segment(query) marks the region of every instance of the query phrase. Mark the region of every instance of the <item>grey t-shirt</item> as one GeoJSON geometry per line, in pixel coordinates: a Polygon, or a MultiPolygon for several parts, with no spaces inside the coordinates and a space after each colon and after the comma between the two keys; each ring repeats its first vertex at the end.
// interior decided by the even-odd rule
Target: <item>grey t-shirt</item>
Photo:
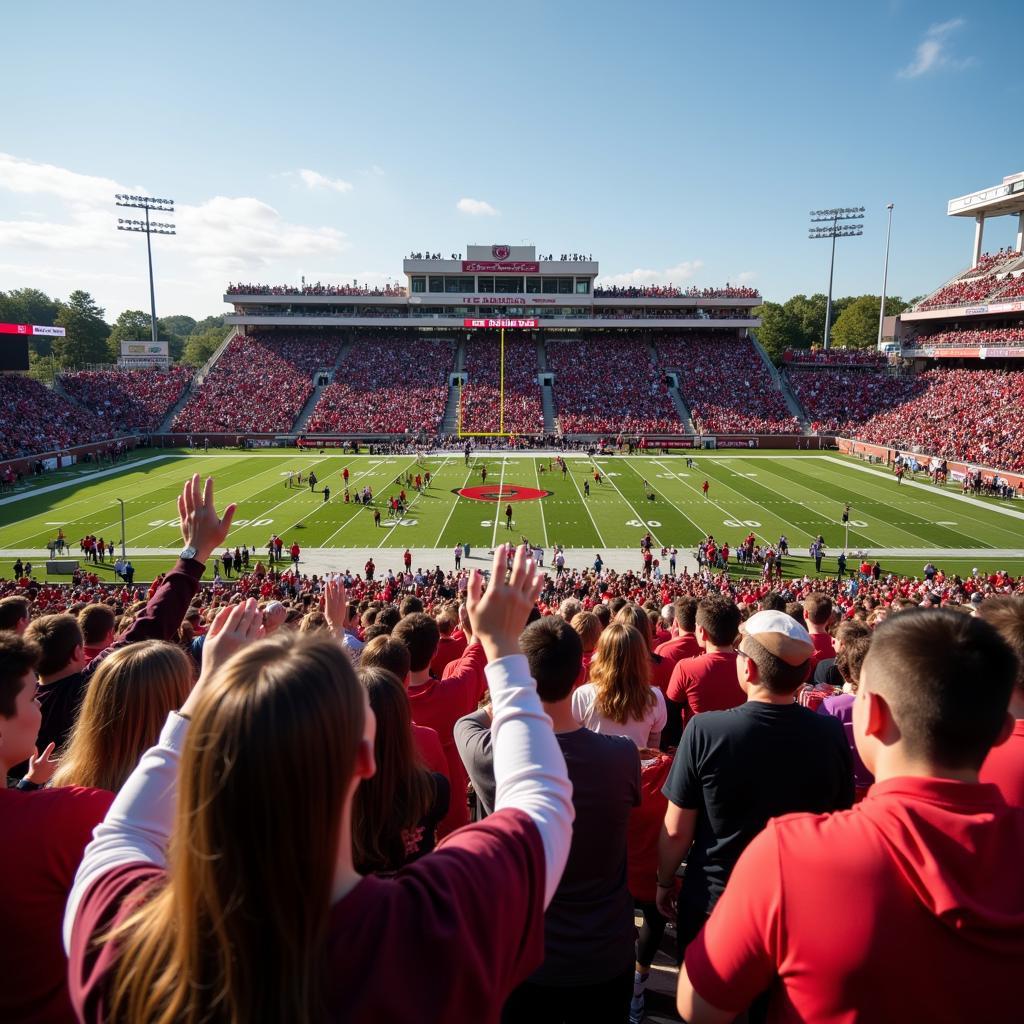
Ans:
{"type": "MultiPolygon", "coordinates": [[[[635,931],[632,900],[627,885],[626,837],[630,813],[641,801],[639,754],[634,743],[626,737],[600,735],[582,728],[556,736],[567,765],[576,816],[568,861],[557,890],[545,916],[545,962],[530,978],[532,983],[567,987],[594,983],[622,973],[633,963],[635,931]]],[[[494,809],[495,789],[489,720],[485,712],[476,712],[457,721],[454,730],[455,742],[483,808],[490,814],[494,809]]]]}

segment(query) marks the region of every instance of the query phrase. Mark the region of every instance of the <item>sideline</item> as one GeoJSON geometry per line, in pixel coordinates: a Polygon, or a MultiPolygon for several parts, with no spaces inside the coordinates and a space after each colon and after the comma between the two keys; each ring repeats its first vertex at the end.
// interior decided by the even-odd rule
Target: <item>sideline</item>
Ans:
{"type": "Polygon", "coordinates": [[[163,454],[127,464],[113,467],[90,474],[83,474],[71,479],[37,488],[1,499],[0,506],[24,500],[40,495],[72,487],[80,487],[95,480],[124,472],[128,472],[140,467],[165,460],[182,458],[181,456],[170,454],[163,454]]]}
{"type": "MultiPolygon", "coordinates": [[[[999,514],[1018,519],[1024,520],[1024,512],[1019,512],[1012,509],[991,505],[969,496],[936,489],[933,485],[927,485],[917,481],[909,480],[898,486],[915,488],[923,490],[931,494],[942,496],[999,514]]],[[[828,461],[844,467],[851,468],[891,481],[895,479],[892,473],[878,470],[852,462],[848,462],[832,456],[823,456],[828,461]]]]}

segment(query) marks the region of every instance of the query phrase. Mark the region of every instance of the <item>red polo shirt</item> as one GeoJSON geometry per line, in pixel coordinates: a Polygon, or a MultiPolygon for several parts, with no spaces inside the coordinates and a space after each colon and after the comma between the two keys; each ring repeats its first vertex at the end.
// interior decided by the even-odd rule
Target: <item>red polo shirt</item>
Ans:
{"type": "Polygon", "coordinates": [[[854,809],[830,815],[794,814],[772,819],[741,857],[707,925],[686,950],[686,969],[695,990],[718,1009],[740,1012],[762,991],[772,990],[768,1019],[773,1022],[927,1021],[931,1024],[961,1024],[965,1021],[1008,1021],[1021,1019],[1020,966],[1024,961],[1024,873],[1019,869],[1024,840],[1024,810],[1007,806],[996,786],[927,778],[899,778],[877,783],[854,809]]]}
{"type": "Polygon", "coordinates": [[[832,636],[827,633],[811,633],[810,636],[814,650],[811,660],[808,678],[813,678],[814,669],[820,661],[830,659],[835,657],[835,651],[832,636]]]}
{"type": "Polygon", "coordinates": [[[732,651],[716,651],[692,658],[684,659],[678,662],[673,670],[666,697],[682,706],[682,721],[684,726],[697,713],[714,710],[726,710],[744,703],[746,698],[737,680],[735,663],[737,655],[732,651]]]}

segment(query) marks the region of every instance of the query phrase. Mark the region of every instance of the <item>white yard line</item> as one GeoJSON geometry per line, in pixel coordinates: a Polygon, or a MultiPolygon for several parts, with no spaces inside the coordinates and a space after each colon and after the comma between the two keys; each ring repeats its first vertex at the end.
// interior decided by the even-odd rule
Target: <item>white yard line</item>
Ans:
{"type": "MultiPolygon", "coordinates": [[[[661,489],[656,487],[648,481],[648,485],[657,493],[661,494],[664,500],[678,512],[683,518],[694,526],[699,536],[703,537],[704,535],[701,527],[670,499],[667,496],[661,489]]],[[[629,468],[643,481],[644,479],[630,463],[629,468]]],[[[669,471],[674,478],[679,479],[679,475],[669,471]]]]}
{"type": "Polygon", "coordinates": [[[0,506],[14,503],[44,494],[82,485],[89,482],[120,473],[129,472],[138,467],[157,462],[179,457],[171,454],[165,454],[87,474],[82,474],[73,479],[65,480],[61,482],[34,488],[26,492],[13,495],[0,499],[0,506]]]}
{"type": "MultiPolygon", "coordinates": [[[[731,513],[721,505],[709,497],[703,495],[703,492],[689,483],[677,474],[677,478],[682,482],[696,494],[701,495],[707,502],[715,507],[724,514],[727,519],[731,519],[738,522],[742,522],[742,519],[737,514],[731,513]]],[[[759,537],[767,543],[772,543],[767,536],[754,530],[755,536],[759,537]]],[[[668,469],[663,463],[655,459],[655,464],[659,465],[664,469],[668,469]]],[[[788,524],[789,521],[777,516],[775,517],[788,524]]]]}
{"type": "MultiPolygon", "coordinates": [[[[543,502],[545,498],[539,497],[538,501],[542,523],[542,528],[544,536],[544,545],[546,549],[549,546],[543,502]]],[[[538,490],[545,490],[541,485],[539,474],[538,460],[534,457],[532,460],[534,467],[538,490]]]]}
{"type": "Polygon", "coordinates": [[[503,483],[507,459],[502,458],[498,493],[499,495],[499,500],[495,502],[495,512],[493,520],[492,547],[493,551],[496,547],[496,540],[499,518],[501,514],[500,505],[500,497],[502,493],[503,483]]]}
{"type": "MultiPolygon", "coordinates": [[[[460,496],[455,494],[455,499],[444,522],[433,547],[438,548],[444,533],[448,526],[454,512],[459,503],[460,496]]],[[[471,461],[464,483],[460,489],[466,488],[475,468],[471,461]]]]}
{"type": "MultiPolygon", "coordinates": [[[[360,505],[358,509],[332,534],[322,546],[326,548],[331,540],[353,523],[359,520],[361,511],[368,511],[368,507],[360,505]]],[[[385,461],[381,460],[371,468],[351,476],[351,484],[354,485],[357,480],[363,479],[376,473],[383,467],[385,461]]],[[[399,472],[403,475],[413,463],[414,459],[404,465],[399,472]]]]}
{"type": "MultiPolygon", "coordinates": [[[[382,548],[396,528],[399,526],[400,520],[397,520],[386,532],[381,542],[376,547],[382,548]]],[[[422,498],[425,491],[425,487],[411,500],[405,512],[410,511],[415,504],[422,498]]],[[[439,476],[443,471],[450,460],[450,456],[445,458],[438,470],[436,475],[439,476]]],[[[414,457],[413,462],[416,462],[414,457]]],[[[404,512],[402,517],[404,519],[404,512]]]]}
{"type": "MultiPolygon", "coordinates": [[[[645,528],[650,532],[652,537],[659,547],[664,546],[651,527],[646,527],[647,521],[624,496],[621,491],[614,482],[614,479],[602,471],[602,476],[609,482],[619,495],[621,499],[632,511],[637,521],[645,524],[645,528]]],[[[601,470],[595,459],[589,459],[595,468],[601,470]]]]}
{"type": "Polygon", "coordinates": [[[571,471],[567,475],[572,481],[578,492],[580,500],[587,512],[594,527],[602,548],[607,548],[607,546],[589,506],[589,502],[586,501],[580,488],[571,471]]]}

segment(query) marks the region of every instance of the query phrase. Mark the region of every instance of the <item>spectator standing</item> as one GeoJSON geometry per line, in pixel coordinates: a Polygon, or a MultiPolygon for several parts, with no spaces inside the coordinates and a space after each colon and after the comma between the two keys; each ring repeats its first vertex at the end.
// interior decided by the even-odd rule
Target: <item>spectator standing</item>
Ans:
{"type": "MultiPolygon", "coordinates": [[[[576,633],[561,617],[547,617],[530,624],[519,638],[547,714],[551,720],[572,781],[575,819],[568,863],[545,918],[545,958],[542,967],[512,994],[502,1016],[503,1024],[531,1024],[536,1021],[624,1021],[628,1010],[633,972],[634,942],[632,902],[627,886],[627,830],[633,808],[640,804],[639,758],[635,746],[623,737],[596,734],[579,726],[572,711],[572,687],[581,670],[582,646],[576,633]]],[[[494,807],[494,775],[493,726],[488,708],[461,719],[455,726],[456,743],[485,812],[494,807]]]]}
{"type": "Polygon", "coordinates": [[[1006,738],[1012,726],[1006,710],[1019,668],[1012,651],[987,621],[950,610],[937,609],[892,615],[875,632],[863,669],[853,718],[857,748],[876,781],[867,798],[845,815],[795,814],[773,820],[747,847],[706,929],[691,943],[679,981],[678,1008],[683,1018],[696,1022],[732,1019],[767,989],[771,1019],[961,1022],[1014,1020],[1019,1016],[1019,991],[1010,980],[1024,957],[1024,886],[1019,853],[1024,846],[1024,809],[1008,806],[995,786],[978,782],[978,772],[993,745],[1006,738]]]}
{"type": "Polygon", "coordinates": [[[0,958],[0,1019],[7,1021],[32,1021],[41,1024],[61,1024],[74,1018],[67,985],[67,959],[59,941],[63,909],[83,851],[95,826],[102,820],[113,798],[109,792],[79,788],[38,790],[51,778],[57,763],[49,758],[52,748],[47,748],[40,757],[36,744],[42,715],[37,699],[35,669],[41,654],[39,646],[12,631],[0,633],[0,762],[5,778],[18,762],[28,762],[28,773],[16,788],[0,788],[0,819],[3,823],[3,838],[0,842],[0,929],[18,953],[0,958]]]}
{"type": "Polygon", "coordinates": [[[758,612],[743,624],[735,671],[747,702],[729,710],[698,714],[688,723],[664,791],[669,803],[659,847],[658,904],[667,917],[676,914],[680,959],[718,900],[743,849],[772,817],[800,810],[822,813],[851,806],[853,799],[853,770],[845,735],[839,723],[794,704],[793,696],[805,678],[814,648],[805,629],[783,612],[758,612]],[[673,905],[676,870],[685,858],[686,867],[677,907],[673,905]]]}

